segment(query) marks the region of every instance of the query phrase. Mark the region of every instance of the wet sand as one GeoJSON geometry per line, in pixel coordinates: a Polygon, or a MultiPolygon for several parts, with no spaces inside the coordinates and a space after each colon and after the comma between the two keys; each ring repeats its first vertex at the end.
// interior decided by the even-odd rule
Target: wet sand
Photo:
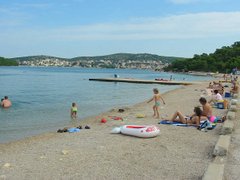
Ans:
{"type": "MultiPolygon", "coordinates": [[[[104,179],[199,179],[203,174],[209,162],[212,160],[211,153],[219,137],[218,132],[223,124],[218,124],[216,128],[207,132],[201,132],[195,128],[187,127],[179,127],[168,125],[158,125],[159,120],[152,117],[152,103],[144,102],[127,108],[120,114],[117,108],[108,112],[76,122],[74,125],[89,125],[92,129],[83,129],[77,133],[58,133],[54,132],[28,138],[18,141],[4,144],[0,144],[0,179],[104,179]],[[152,124],[157,125],[160,129],[160,135],[154,138],[145,139],[118,134],[109,134],[113,128],[125,124],[152,124]],[[123,121],[110,119],[109,116],[119,116],[123,118],[123,121]],[[136,118],[136,114],[145,114],[146,118],[136,118]],[[103,124],[99,122],[103,117],[107,119],[107,123],[103,124]]],[[[194,106],[200,105],[198,100],[203,94],[203,90],[207,87],[208,82],[196,84],[195,85],[185,86],[181,88],[164,94],[163,97],[166,103],[161,109],[161,115],[163,119],[170,118],[173,113],[177,110],[181,111],[185,114],[192,114],[194,106]]],[[[223,115],[227,110],[214,109],[214,115],[223,115]]]]}

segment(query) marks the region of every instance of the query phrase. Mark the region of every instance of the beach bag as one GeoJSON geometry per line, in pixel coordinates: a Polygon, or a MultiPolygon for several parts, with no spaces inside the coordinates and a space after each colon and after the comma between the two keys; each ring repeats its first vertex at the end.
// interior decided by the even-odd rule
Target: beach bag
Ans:
{"type": "Polygon", "coordinates": [[[200,129],[205,129],[203,128],[208,129],[209,129],[209,130],[213,128],[212,125],[209,120],[205,120],[202,124],[201,122],[200,129]]]}
{"type": "Polygon", "coordinates": [[[207,120],[204,121],[204,122],[200,124],[200,129],[206,128],[208,124],[207,120]]]}

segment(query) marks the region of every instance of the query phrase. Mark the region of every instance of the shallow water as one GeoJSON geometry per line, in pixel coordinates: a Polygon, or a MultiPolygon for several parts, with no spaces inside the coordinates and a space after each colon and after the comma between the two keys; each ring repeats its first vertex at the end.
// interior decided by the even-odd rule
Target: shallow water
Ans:
{"type": "Polygon", "coordinates": [[[152,96],[152,88],[159,88],[161,93],[166,92],[179,87],[180,86],[148,84],[141,84],[121,83],[105,82],[89,81],[88,78],[96,78],[113,77],[114,74],[118,74],[120,77],[146,79],[153,79],[158,78],[169,79],[172,74],[175,80],[199,81],[198,80],[210,79],[209,77],[189,76],[182,74],[173,74],[161,72],[157,72],[142,70],[120,69],[93,69],[71,68],[49,67],[0,67],[0,97],[7,95],[12,100],[13,106],[8,109],[4,109],[0,108],[0,143],[7,142],[42,133],[52,131],[67,125],[71,122],[70,113],[71,103],[76,102],[78,106],[78,121],[89,116],[98,114],[116,107],[132,105],[148,99],[152,96]]]}

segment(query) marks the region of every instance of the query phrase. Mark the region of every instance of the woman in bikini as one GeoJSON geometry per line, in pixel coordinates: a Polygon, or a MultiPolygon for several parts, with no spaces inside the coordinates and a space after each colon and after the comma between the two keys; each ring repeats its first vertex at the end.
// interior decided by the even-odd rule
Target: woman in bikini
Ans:
{"type": "Polygon", "coordinates": [[[170,121],[179,122],[184,124],[193,125],[198,127],[200,125],[200,121],[202,113],[202,111],[200,107],[195,107],[194,110],[194,114],[189,117],[184,116],[181,112],[177,111],[174,114],[170,121]]]}

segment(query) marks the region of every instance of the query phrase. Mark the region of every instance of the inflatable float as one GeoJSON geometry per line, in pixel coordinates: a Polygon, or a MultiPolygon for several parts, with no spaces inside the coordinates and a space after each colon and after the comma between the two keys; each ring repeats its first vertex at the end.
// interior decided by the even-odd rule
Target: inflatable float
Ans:
{"type": "Polygon", "coordinates": [[[139,137],[146,138],[156,137],[160,132],[160,130],[157,126],[153,125],[125,125],[120,127],[112,129],[112,133],[121,133],[127,135],[139,137]]]}

